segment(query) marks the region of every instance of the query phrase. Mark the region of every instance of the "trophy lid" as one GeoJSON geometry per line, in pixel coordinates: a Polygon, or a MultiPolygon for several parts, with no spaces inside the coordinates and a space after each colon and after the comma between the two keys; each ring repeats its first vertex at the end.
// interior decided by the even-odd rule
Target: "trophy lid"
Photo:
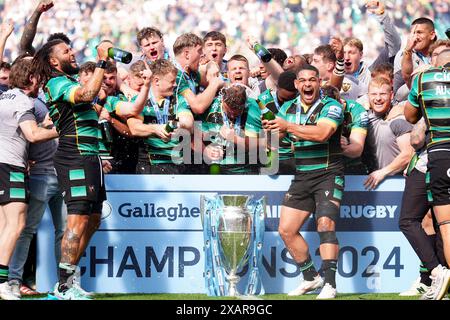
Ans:
{"type": "Polygon", "coordinates": [[[252,196],[250,195],[234,194],[236,195],[230,194],[221,194],[219,196],[225,206],[244,207],[246,207],[252,196]]]}

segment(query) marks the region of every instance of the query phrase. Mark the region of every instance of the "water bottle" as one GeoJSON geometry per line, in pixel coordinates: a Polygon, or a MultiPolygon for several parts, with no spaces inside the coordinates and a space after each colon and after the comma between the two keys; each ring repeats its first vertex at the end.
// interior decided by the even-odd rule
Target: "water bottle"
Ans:
{"type": "Polygon", "coordinates": [[[102,132],[102,136],[106,143],[110,144],[113,142],[113,138],[112,136],[110,123],[105,119],[103,119],[98,122],[101,127],[102,132]]]}
{"type": "Polygon", "coordinates": [[[132,60],[133,56],[132,53],[129,52],[118,48],[109,48],[108,52],[108,56],[116,61],[126,64],[129,64],[132,60]]]}
{"type": "Polygon", "coordinates": [[[264,47],[261,44],[257,43],[256,42],[253,48],[255,53],[259,58],[262,62],[266,63],[270,61],[272,58],[272,56],[270,52],[264,47]]]}
{"type": "Polygon", "coordinates": [[[178,124],[176,120],[171,120],[169,121],[168,122],[165,127],[165,131],[168,133],[170,133],[174,131],[176,128],[177,130],[178,124]]]}

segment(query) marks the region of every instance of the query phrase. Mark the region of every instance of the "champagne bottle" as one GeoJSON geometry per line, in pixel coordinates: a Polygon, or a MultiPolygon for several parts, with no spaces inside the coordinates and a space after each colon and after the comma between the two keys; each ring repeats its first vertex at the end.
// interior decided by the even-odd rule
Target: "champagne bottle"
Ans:
{"type": "Polygon", "coordinates": [[[102,132],[102,136],[105,142],[109,144],[110,144],[114,141],[113,140],[110,123],[105,119],[103,119],[98,122],[101,127],[102,132]]]}
{"type": "Polygon", "coordinates": [[[253,48],[255,53],[259,58],[262,62],[266,63],[270,61],[272,58],[272,56],[270,52],[264,47],[261,44],[257,43],[256,42],[253,48]]]}
{"type": "Polygon", "coordinates": [[[270,110],[266,107],[263,107],[265,108],[261,110],[262,118],[265,120],[274,120],[275,118],[275,114],[270,110]]]}
{"type": "Polygon", "coordinates": [[[171,120],[169,121],[168,122],[165,127],[165,131],[168,133],[170,133],[174,131],[176,128],[177,130],[178,124],[176,120],[171,120]]]}
{"type": "Polygon", "coordinates": [[[133,56],[132,53],[129,52],[118,48],[109,48],[108,52],[108,56],[116,61],[121,62],[125,64],[129,64],[132,60],[133,56]]]}
{"type": "MultiPolygon", "coordinates": [[[[209,168],[210,175],[211,174],[215,174],[213,175],[220,174],[221,174],[221,169],[220,160],[213,160],[210,165],[209,168]]],[[[215,142],[219,147],[224,148],[225,146],[225,141],[219,136],[217,136],[215,140],[215,142]]]]}
{"type": "Polygon", "coordinates": [[[219,162],[213,161],[210,165],[209,170],[210,174],[214,175],[222,173],[221,172],[221,168],[219,162]]]}

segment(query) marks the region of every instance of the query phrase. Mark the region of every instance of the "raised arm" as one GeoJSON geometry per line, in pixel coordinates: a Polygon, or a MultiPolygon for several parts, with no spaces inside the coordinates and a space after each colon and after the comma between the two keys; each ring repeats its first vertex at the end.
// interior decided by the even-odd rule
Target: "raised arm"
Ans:
{"type": "Polygon", "coordinates": [[[3,22],[1,26],[0,27],[0,62],[2,62],[4,57],[4,51],[6,42],[9,37],[13,31],[14,29],[14,25],[12,21],[8,20],[8,21],[3,22]]]}
{"type": "Polygon", "coordinates": [[[384,32],[385,48],[381,51],[379,55],[370,67],[371,69],[377,65],[382,63],[393,62],[392,60],[400,49],[401,45],[401,39],[399,34],[392,22],[389,16],[385,11],[385,4],[381,1],[375,1],[371,0],[366,2],[366,7],[368,8],[368,12],[373,13],[375,17],[379,22],[384,32]]]}
{"type": "Polygon", "coordinates": [[[336,37],[332,37],[330,41],[330,45],[334,52],[336,56],[336,63],[330,79],[330,85],[335,86],[340,92],[341,90],[343,81],[345,73],[344,64],[343,43],[341,39],[336,37]]]}
{"type": "MultiPolygon", "coordinates": [[[[261,61],[266,69],[270,74],[270,75],[276,84],[277,82],[279,77],[282,72],[284,71],[282,67],[272,58],[267,62],[261,61]]],[[[247,38],[247,44],[249,48],[253,53],[254,51],[254,47],[257,42],[257,40],[250,36],[248,37],[247,38]]]]}
{"type": "Polygon", "coordinates": [[[142,111],[148,99],[148,95],[150,87],[150,80],[152,74],[147,64],[146,64],[146,69],[140,73],[144,82],[142,87],[137,97],[134,102],[120,102],[116,110],[117,115],[121,116],[126,118],[132,116],[138,116],[142,111]]]}
{"type": "Polygon", "coordinates": [[[414,70],[412,55],[412,51],[413,49],[416,45],[418,41],[418,37],[415,33],[415,29],[417,28],[417,25],[415,25],[409,37],[405,48],[403,52],[401,63],[401,72],[402,76],[408,87],[409,88],[411,88],[412,78],[412,74],[414,70]]]}
{"type": "MultiPolygon", "coordinates": [[[[75,91],[74,96],[74,100],[75,104],[84,103],[91,103],[97,96],[101,88],[103,82],[103,78],[105,69],[97,66],[92,76],[86,84],[78,87],[75,91]]],[[[97,47],[98,57],[99,61],[105,61],[108,57],[108,49],[112,47],[112,44],[108,42],[103,42],[97,47]]]]}
{"type": "Polygon", "coordinates": [[[53,1],[49,0],[41,0],[30,18],[25,25],[23,34],[22,35],[19,46],[19,54],[27,53],[31,54],[35,54],[35,50],[32,44],[35,37],[39,20],[42,13],[47,11],[54,6],[53,1]]]}

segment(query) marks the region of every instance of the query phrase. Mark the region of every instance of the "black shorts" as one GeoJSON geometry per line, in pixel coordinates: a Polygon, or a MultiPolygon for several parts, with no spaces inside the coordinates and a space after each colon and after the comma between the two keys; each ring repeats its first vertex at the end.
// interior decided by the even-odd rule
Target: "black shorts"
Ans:
{"type": "Polygon", "coordinates": [[[103,201],[106,200],[106,193],[101,163],[99,156],[67,156],[55,155],[54,159],[54,163],[60,188],[63,192],[64,199],[67,206],[68,214],[89,215],[95,213],[101,213],[103,201]]]}
{"type": "Polygon", "coordinates": [[[450,151],[435,151],[428,153],[428,168],[426,178],[428,199],[430,203],[434,206],[446,205],[450,204],[450,151]]]}
{"type": "Polygon", "coordinates": [[[2,205],[13,202],[19,202],[28,203],[29,199],[28,176],[25,168],[23,168],[3,163],[0,163],[0,205],[2,205]]]}
{"type": "Polygon", "coordinates": [[[338,169],[334,170],[322,170],[309,173],[298,173],[292,181],[289,189],[284,198],[283,203],[284,206],[296,209],[313,213],[316,211],[316,206],[322,202],[334,201],[340,203],[342,199],[344,187],[344,176],[342,170],[338,169]]]}

